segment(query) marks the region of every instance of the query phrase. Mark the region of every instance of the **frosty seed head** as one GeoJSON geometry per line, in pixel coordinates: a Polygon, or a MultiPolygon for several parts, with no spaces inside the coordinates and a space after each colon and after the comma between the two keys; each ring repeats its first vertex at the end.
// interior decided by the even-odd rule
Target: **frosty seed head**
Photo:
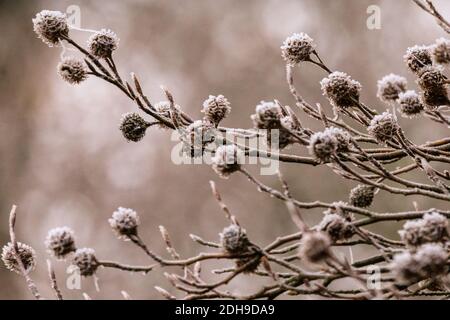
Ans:
{"type": "Polygon", "coordinates": [[[207,146],[215,140],[215,128],[209,121],[205,120],[198,120],[195,121],[187,127],[182,135],[183,147],[183,153],[193,158],[202,156],[207,146]]]}
{"type": "Polygon", "coordinates": [[[448,271],[447,260],[449,256],[448,252],[444,249],[442,245],[434,243],[429,243],[423,245],[418,248],[415,255],[417,260],[420,261],[421,271],[423,278],[433,278],[448,271]]]}
{"type": "Polygon", "coordinates": [[[251,115],[251,119],[252,119],[255,127],[259,129],[276,129],[280,128],[280,122],[282,115],[281,108],[274,102],[269,102],[261,101],[261,103],[256,106],[256,110],[255,114],[251,115]]]}
{"type": "Polygon", "coordinates": [[[290,132],[295,132],[301,129],[298,122],[293,119],[292,116],[283,116],[280,120],[280,129],[276,130],[271,130],[267,132],[267,144],[272,148],[276,149],[281,150],[296,142],[297,141],[290,132]],[[277,145],[273,144],[277,141],[277,145]]]}
{"type": "Polygon", "coordinates": [[[438,67],[432,66],[427,66],[423,68],[420,70],[419,75],[418,83],[422,90],[435,90],[440,88],[444,86],[445,84],[446,79],[442,72],[442,69],[438,67]]]}
{"type": "Polygon", "coordinates": [[[329,134],[335,138],[337,142],[337,146],[336,151],[339,152],[344,152],[349,151],[350,146],[351,142],[351,137],[349,133],[339,128],[333,127],[329,127],[324,130],[324,134],[329,134]]]}
{"type": "Polygon", "coordinates": [[[431,48],[432,53],[434,60],[436,63],[445,65],[450,63],[450,40],[443,38],[439,38],[431,48]]]}
{"type": "Polygon", "coordinates": [[[283,59],[290,65],[294,66],[300,62],[305,61],[309,59],[310,55],[314,50],[313,39],[304,33],[295,33],[286,39],[281,47],[283,59]]]}
{"type": "Polygon", "coordinates": [[[59,259],[63,259],[68,255],[76,250],[74,234],[73,230],[67,227],[61,227],[55,228],[50,230],[45,241],[45,244],[49,252],[55,257],[59,259]]]}
{"type": "Polygon", "coordinates": [[[405,62],[409,68],[412,72],[418,74],[423,67],[432,65],[432,59],[429,47],[425,46],[420,46],[416,45],[407,49],[406,53],[403,58],[405,62]]]}
{"type": "Polygon", "coordinates": [[[36,14],[35,18],[32,19],[33,25],[34,30],[40,39],[50,47],[59,44],[59,41],[68,36],[69,32],[69,27],[67,21],[66,15],[58,11],[44,10],[36,14]]]}
{"type": "Polygon", "coordinates": [[[326,234],[322,232],[317,231],[315,232],[308,232],[303,235],[301,245],[299,249],[299,254],[300,258],[305,260],[311,263],[319,263],[327,259],[330,255],[330,251],[331,241],[330,237],[326,234]]]}
{"type": "Polygon", "coordinates": [[[450,104],[450,100],[449,99],[447,90],[445,86],[439,86],[441,87],[436,87],[433,89],[426,90],[422,91],[422,95],[421,97],[422,101],[427,109],[429,110],[433,110],[438,107],[443,105],[447,105],[450,104]]]}
{"type": "MultiPolygon", "coordinates": [[[[36,255],[35,250],[31,247],[21,242],[17,242],[17,246],[16,251],[18,256],[22,262],[24,268],[27,273],[31,272],[35,268],[36,264],[36,255]]],[[[1,258],[5,266],[8,270],[13,271],[21,275],[21,270],[17,261],[14,254],[13,244],[10,242],[2,248],[2,253],[1,258]]]]}
{"type": "Polygon", "coordinates": [[[128,208],[119,207],[116,211],[113,212],[112,217],[108,221],[111,227],[116,234],[121,238],[127,239],[129,236],[133,236],[137,235],[137,230],[139,223],[139,218],[136,211],[128,208]]]}
{"type": "Polygon", "coordinates": [[[230,104],[226,98],[222,95],[214,96],[210,94],[209,98],[204,101],[203,106],[202,112],[205,114],[205,118],[216,126],[231,112],[230,104]]]}
{"type": "Polygon", "coordinates": [[[112,53],[116,50],[119,42],[119,40],[116,34],[110,30],[102,29],[91,36],[88,40],[88,46],[89,52],[93,55],[98,58],[107,58],[111,57],[112,53]]]}
{"type": "Polygon", "coordinates": [[[311,137],[309,147],[309,152],[322,162],[330,162],[331,158],[337,151],[338,142],[335,136],[329,132],[325,130],[326,131],[314,133],[311,137]]]}
{"type": "Polygon", "coordinates": [[[405,92],[407,87],[407,82],[406,78],[396,75],[391,73],[391,74],[385,76],[380,80],[378,82],[378,88],[377,97],[381,100],[385,102],[393,102],[398,98],[400,93],[405,92]]]}
{"type": "Polygon", "coordinates": [[[362,185],[358,185],[350,191],[349,198],[349,203],[353,206],[362,208],[369,207],[372,203],[374,197],[374,193],[375,189],[373,186],[362,185]]]}
{"type": "Polygon", "coordinates": [[[420,265],[412,253],[408,251],[404,251],[395,255],[390,265],[390,267],[394,275],[396,282],[401,285],[409,285],[418,282],[423,278],[421,276],[420,265]]]}
{"type": "Polygon", "coordinates": [[[222,233],[219,234],[222,248],[227,252],[233,254],[245,253],[247,250],[249,245],[249,241],[247,237],[245,229],[243,229],[239,226],[235,224],[231,224],[231,225],[223,229],[222,233]]]}
{"type": "Polygon", "coordinates": [[[72,57],[64,57],[62,61],[57,65],[57,71],[61,78],[65,81],[71,84],[78,84],[83,81],[87,78],[87,72],[86,67],[83,61],[79,59],[72,57]]]}
{"type": "Polygon", "coordinates": [[[326,233],[330,238],[334,242],[352,237],[354,233],[353,227],[350,222],[342,216],[338,214],[326,214],[318,226],[318,230],[326,233]]]}
{"type": "Polygon", "coordinates": [[[79,269],[81,275],[86,277],[94,275],[99,265],[98,261],[95,256],[95,251],[90,248],[83,248],[81,249],[77,249],[73,257],[72,263],[79,269]]]}
{"type": "Polygon", "coordinates": [[[396,132],[398,127],[397,122],[394,116],[388,111],[387,111],[379,115],[374,116],[371,121],[367,129],[370,135],[374,137],[377,141],[381,142],[385,142],[392,138],[396,132]]]}
{"type": "Polygon", "coordinates": [[[333,72],[327,77],[321,80],[320,84],[323,92],[323,95],[327,97],[332,105],[336,107],[345,108],[351,107],[356,105],[359,101],[359,96],[361,88],[361,84],[353,79],[345,73],[341,72],[333,72]]]}
{"type": "Polygon", "coordinates": [[[413,90],[409,90],[405,92],[401,92],[397,101],[399,103],[400,107],[401,114],[405,117],[414,117],[420,114],[424,109],[424,107],[422,103],[419,95],[413,90]]]}
{"type": "Polygon", "coordinates": [[[416,247],[426,243],[437,242],[445,242],[448,238],[448,222],[445,216],[442,215],[437,212],[433,211],[424,215],[422,219],[412,220],[407,221],[399,232],[401,239],[409,246],[416,247]]]}
{"type": "Polygon", "coordinates": [[[224,178],[228,178],[230,174],[240,169],[240,160],[243,154],[241,150],[237,146],[233,145],[222,145],[216,149],[214,157],[211,159],[212,163],[212,167],[215,172],[220,176],[224,178]]]}
{"type": "Polygon", "coordinates": [[[125,138],[129,141],[137,142],[141,140],[145,135],[146,131],[149,126],[149,123],[137,113],[131,112],[132,113],[127,113],[122,116],[121,122],[119,128],[125,138]]]}

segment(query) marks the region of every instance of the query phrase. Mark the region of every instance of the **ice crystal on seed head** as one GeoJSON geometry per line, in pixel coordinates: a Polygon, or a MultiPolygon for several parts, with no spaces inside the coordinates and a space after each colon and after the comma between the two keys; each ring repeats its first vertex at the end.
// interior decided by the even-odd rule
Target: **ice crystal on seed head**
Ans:
{"type": "Polygon", "coordinates": [[[132,209],[120,207],[115,211],[113,212],[112,217],[108,221],[111,227],[117,234],[120,237],[128,238],[129,236],[133,236],[137,235],[137,230],[139,223],[139,218],[136,211],[132,209]]]}
{"type": "Polygon", "coordinates": [[[102,29],[91,36],[88,40],[88,47],[91,54],[98,58],[110,58],[112,54],[118,47],[119,40],[116,34],[110,30],[102,29]]]}
{"type": "Polygon", "coordinates": [[[32,19],[34,30],[40,39],[49,46],[57,45],[63,38],[68,36],[69,32],[69,28],[66,15],[58,11],[43,10],[36,14],[35,18],[32,19]]]}
{"type": "Polygon", "coordinates": [[[361,88],[361,84],[357,81],[352,79],[350,76],[345,73],[336,71],[332,73],[325,78],[321,80],[320,84],[323,92],[323,95],[327,97],[332,105],[336,107],[345,108],[351,107],[356,105],[359,101],[359,96],[361,88]]]}

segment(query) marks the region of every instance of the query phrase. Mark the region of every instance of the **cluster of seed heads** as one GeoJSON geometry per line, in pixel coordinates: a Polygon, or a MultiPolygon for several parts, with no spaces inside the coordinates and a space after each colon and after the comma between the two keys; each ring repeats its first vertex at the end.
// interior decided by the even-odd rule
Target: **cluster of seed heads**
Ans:
{"type": "Polygon", "coordinates": [[[230,104],[226,98],[222,95],[215,96],[211,95],[205,100],[203,104],[203,108],[202,112],[205,114],[205,118],[216,126],[231,112],[230,104]]]}
{"type": "Polygon", "coordinates": [[[127,239],[128,237],[137,235],[137,230],[139,223],[139,218],[136,211],[133,210],[133,209],[120,207],[115,211],[113,212],[112,217],[108,220],[111,227],[117,234],[119,237],[127,239]]]}
{"type": "Polygon", "coordinates": [[[381,114],[374,116],[371,121],[367,129],[369,134],[373,137],[378,141],[382,143],[389,141],[397,132],[398,126],[396,119],[394,115],[388,111],[386,111],[381,114]]]}
{"type": "Polygon", "coordinates": [[[141,140],[145,135],[146,131],[150,124],[141,116],[138,113],[133,112],[127,113],[122,116],[121,122],[119,128],[123,135],[128,141],[137,142],[141,140]]]}
{"type": "Polygon", "coordinates": [[[448,270],[447,262],[448,254],[441,244],[429,243],[421,246],[414,251],[404,251],[401,253],[395,255],[391,264],[391,268],[398,284],[407,286],[418,282],[425,279],[431,278],[433,279],[441,275],[445,274],[448,270]]]}
{"type": "Polygon", "coordinates": [[[91,54],[96,57],[106,59],[111,57],[113,52],[117,49],[119,40],[116,34],[110,30],[102,29],[91,36],[88,40],[88,47],[91,54]]]}
{"type": "Polygon", "coordinates": [[[42,41],[51,47],[51,46],[58,45],[61,40],[68,36],[69,32],[69,27],[66,15],[58,11],[43,10],[36,15],[34,19],[32,19],[34,30],[35,32],[42,41]]]}
{"type": "Polygon", "coordinates": [[[375,190],[376,189],[372,186],[362,185],[358,185],[350,191],[349,198],[349,203],[353,206],[363,208],[369,207],[372,203],[374,198],[375,190]]]}
{"type": "Polygon", "coordinates": [[[400,94],[406,91],[407,87],[407,82],[406,78],[391,73],[378,81],[378,90],[377,95],[382,101],[390,103],[390,102],[394,102],[398,99],[400,94]]]}
{"type": "Polygon", "coordinates": [[[434,211],[424,214],[423,219],[411,220],[407,221],[399,232],[402,240],[409,246],[415,247],[427,243],[438,242],[442,243],[449,240],[448,227],[448,221],[446,217],[434,211]]]}
{"type": "Polygon", "coordinates": [[[341,129],[333,127],[330,127],[321,132],[317,132],[312,135],[310,139],[309,149],[310,153],[323,162],[328,162],[331,160],[332,156],[336,154],[336,152],[345,152],[349,150],[350,146],[350,140],[351,138],[349,134],[341,129]]]}
{"type": "Polygon", "coordinates": [[[222,177],[226,178],[232,173],[239,170],[242,157],[243,157],[243,153],[236,145],[232,144],[233,145],[226,145],[220,146],[216,149],[214,157],[211,159],[212,163],[212,167],[214,171],[222,177]]]}
{"type": "Polygon", "coordinates": [[[295,33],[286,39],[281,47],[283,59],[289,64],[293,66],[303,61],[306,61],[310,59],[310,55],[314,52],[314,48],[313,39],[304,33],[295,33]]]}
{"type": "Polygon", "coordinates": [[[361,84],[357,81],[352,79],[350,76],[343,72],[336,71],[330,74],[320,82],[323,93],[328,99],[333,106],[341,108],[347,108],[355,106],[359,103],[359,97],[361,89],[361,84]]]}
{"type": "Polygon", "coordinates": [[[59,259],[63,259],[76,250],[74,234],[73,230],[67,227],[58,227],[60,228],[51,229],[48,233],[47,237],[45,241],[45,244],[48,250],[54,257],[59,259]]]}
{"type": "Polygon", "coordinates": [[[85,64],[82,60],[72,57],[64,57],[57,67],[57,71],[61,78],[67,82],[71,84],[78,84],[83,81],[87,79],[87,72],[85,64]]]}
{"type": "MultiPolygon", "coordinates": [[[[36,263],[36,254],[34,249],[28,245],[20,242],[16,242],[17,246],[15,251],[20,259],[26,272],[28,273],[34,270],[36,263]]],[[[8,270],[21,274],[21,269],[15,257],[13,244],[10,242],[2,248],[2,253],[1,258],[4,264],[8,270]]]]}

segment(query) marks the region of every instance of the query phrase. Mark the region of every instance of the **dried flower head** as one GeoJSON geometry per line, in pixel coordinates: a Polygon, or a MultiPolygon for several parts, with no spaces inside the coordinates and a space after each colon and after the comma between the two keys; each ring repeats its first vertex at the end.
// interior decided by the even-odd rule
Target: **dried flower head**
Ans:
{"type": "Polygon", "coordinates": [[[419,77],[418,82],[419,86],[424,90],[435,90],[440,88],[444,86],[445,84],[446,79],[443,73],[441,68],[433,66],[425,66],[427,67],[423,67],[419,73],[419,77]]]}
{"type": "Polygon", "coordinates": [[[329,162],[337,150],[338,141],[334,135],[328,131],[324,130],[326,131],[321,132],[317,132],[312,135],[310,139],[309,152],[322,162],[329,162]]]}
{"type": "Polygon", "coordinates": [[[248,251],[249,241],[245,229],[243,229],[239,226],[235,224],[231,224],[231,225],[223,229],[222,233],[219,234],[222,248],[227,252],[233,254],[237,254],[244,253],[248,251]]]}
{"type": "Polygon", "coordinates": [[[86,67],[83,61],[79,59],[72,57],[64,57],[62,61],[57,65],[57,71],[61,78],[71,84],[78,84],[83,81],[87,78],[87,72],[86,67]]]}
{"type": "Polygon", "coordinates": [[[119,128],[125,138],[129,141],[137,142],[141,140],[145,135],[146,131],[150,124],[143,118],[137,113],[131,112],[132,113],[127,113],[122,116],[121,122],[119,128]]]}
{"type": "Polygon", "coordinates": [[[313,39],[304,33],[295,33],[286,39],[281,47],[283,59],[289,64],[293,66],[303,61],[307,61],[314,49],[313,39]]]}
{"type": "Polygon", "coordinates": [[[447,90],[445,86],[441,86],[439,87],[435,87],[434,89],[426,90],[422,91],[422,95],[421,97],[422,101],[427,109],[429,110],[433,110],[437,107],[444,105],[449,105],[450,103],[447,90]]]}
{"type": "MultiPolygon", "coordinates": [[[[17,246],[16,250],[17,254],[22,262],[24,268],[27,273],[33,271],[36,265],[36,255],[35,250],[31,247],[21,242],[17,242],[17,246]]],[[[1,258],[5,266],[8,270],[13,271],[21,275],[21,271],[14,254],[13,244],[10,242],[2,248],[2,253],[1,258]]]]}
{"type": "Polygon", "coordinates": [[[243,153],[237,146],[233,145],[222,145],[216,149],[214,157],[211,159],[212,163],[212,167],[215,172],[224,178],[228,178],[230,174],[240,169],[240,165],[243,153]]]}
{"type": "Polygon", "coordinates": [[[204,120],[196,120],[186,128],[181,137],[183,144],[183,152],[187,155],[193,158],[202,156],[206,148],[210,143],[214,142],[216,134],[214,126],[208,121],[204,120]]]}
{"type": "Polygon", "coordinates": [[[136,211],[128,208],[119,207],[116,211],[113,212],[112,217],[108,221],[112,229],[116,232],[119,237],[122,237],[127,240],[129,236],[133,236],[137,235],[137,230],[139,223],[139,218],[136,211]]]}
{"type": "Polygon", "coordinates": [[[320,84],[324,95],[328,98],[331,104],[336,107],[345,108],[351,107],[356,105],[359,101],[359,96],[361,88],[361,84],[357,81],[352,79],[346,73],[340,72],[333,72],[327,77],[321,80],[320,84]]]}
{"type": "Polygon", "coordinates": [[[38,13],[37,13],[34,19],[32,19],[34,30],[40,39],[50,47],[59,44],[59,41],[68,36],[69,32],[69,28],[66,15],[58,11],[44,10],[38,13]]]}
{"type": "Polygon", "coordinates": [[[280,120],[281,129],[273,129],[267,132],[267,144],[272,148],[276,149],[281,150],[296,142],[297,141],[291,132],[298,132],[301,128],[298,121],[296,121],[290,116],[283,116],[280,120]]]}
{"type": "Polygon", "coordinates": [[[311,263],[319,263],[325,260],[330,256],[330,252],[331,240],[329,236],[325,233],[317,231],[318,232],[308,232],[303,235],[301,245],[299,249],[299,254],[300,258],[305,260],[311,263]]]}
{"type": "Polygon", "coordinates": [[[329,134],[335,138],[337,142],[337,146],[336,151],[339,152],[345,152],[349,151],[351,142],[351,137],[349,133],[339,128],[333,127],[329,127],[324,130],[324,134],[329,134]]]}
{"type": "Polygon", "coordinates": [[[209,98],[204,101],[203,106],[202,112],[205,114],[205,118],[209,121],[217,126],[231,111],[230,103],[228,101],[223,95],[214,96],[210,94],[209,98]]]}
{"type": "Polygon", "coordinates": [[[369,207],[372,203],[374,197],[374,193],[375,189],[373,186],[362,185],[358,185],[350,191],[349,198],[349,203],[353,206],[362,208],[369,207]]]}
{"type": "Polygon", "coordinates": [[[406,78],[391,73],[391,74],[385,76],[380,80],[378,82],[378,88],[377,97],[381,100],[385,102],[393,102],[398,98],[400,93],[405,92],[407,87],[407,82],[406,78]]]}
{"type": "Polygon", "coordinates": [[[93,55],[98,58],[110,58],[112,54],[118,47],[119,40],[116,34],[110,30],[102,29],[91,36],[88,40],[88,44],[89,52],[93,55]]]}
{"type": "Polygon", "coordinates": [[[413,90],[409,90],[405,92],[401,92],[397,101],[399,103],[400,107],[401,114],[405,117],[414,117],[420,114],[424,109],[424,107],[420,99],[420,96],[413,90]]]}
{"type": "Polygon", "coordinates": [[[432,54],[435,62],[439,64],[449,64],[450,62],[450,40],[443,38],[439,38],[431,48],[432,54]]]}
{"type": "Polygon", "coordinates": [[[367,129],[370,135],[374,137],[377,141],[381,142],[385,142],[392,138],[398,129],[398,125],[396,120],[394,116],[388,111],[386,111],[379,115],[374,116],[371,121],[367,129]]]}
{"type": "Polygon", "coordinates": [[[406,285],[410,285],[422,280],[430,278],[434,278],[447,272],[448,270],[447,264],[448,254],[442,246],[438,244],[424,244],[418,248],[416,252],[405,251],[394,256],[394,258],[390,266],[398,284],[406,285]]]}
{"type": "Polygon", "coordinates": [[[256,128],[261,129],[276,129],[280,128],[280,122],[282,115],[281,109],[277,103],[273,102],[269,102],[261,101],[261,103],[256,106],[256,110],[255,114],[251,115],[251,119],[252,119],[256,128]]]}
{"type": "Polygon", "coordinates": [[[99,265],[98,261],[95,255],[95,251],[90,248],[83,248],[81,249],[77,249],[73,257],[72,263],[79,269],[81,275],[86,277],[94,275],[99,265]]]}
{"type": "Polygon", "coordinates": [[[341,240],[347,239],[353,236],[354,232],[354,228],[350,222],[342,216],[338,214],[326,214],[318,226],[318,231],[321,231],[327,233],[331,240],[334,242],[341,240]]]}
{"type": "Polygon", "coordinates": [[[405,62],[412,72],[417,74],[423,67],[432,65],[432,59],[429,47],[425,46],[420,46],[416,45],[407,49],[406,53],[403,58],[405,62]]]}
{"type": "Polygon", "coordinates": [[[50,230],[45,241],[45,244],[49,252],[55,257],[59,259],[63,259],[69,254],[76,250],[74,234],[73,230],[67,227],[61,227],[55,228],[50,230]]]}
{"type": "Polygon", "coordinates": [[[412,220],[407,221],[399,232],[401,238],[407,245],[415,247],[426,243],[435,242],[445,242],[448,238],[448,222],[445,216],[442,215],[437,212],[433,211],[424,215],[422,219],[412,220]]]}

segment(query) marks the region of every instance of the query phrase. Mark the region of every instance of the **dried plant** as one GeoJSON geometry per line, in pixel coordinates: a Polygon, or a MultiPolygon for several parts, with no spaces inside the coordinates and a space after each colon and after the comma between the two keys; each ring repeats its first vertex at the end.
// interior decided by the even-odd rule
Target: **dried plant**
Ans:
{"type": "MultiPolygon", "coordinates": [[[[299,231],[276,238],[265,246],[254,243],[224,202],[215,185],[211,182],[212,193],[229,222],[214,242],[191,234],[191,239],[199,246],[212,249],[184,259],[173,245],[168,231],[161,226],[160,231],[170,257],[166,258],[154,253],[140,237],[138,215],[133,209],[119,208],[108,221],[118,238],[140,247],[154,264],[147,266],[132,266],[100,259],[92,248],[77,248],[74,232],[67,227],[50,230],[45,244],[53,257],[68,260],[79,269],[81,276],[95,276],[101,266],[129,272],[149,272],[158,267],[180,267],[181,275],[171,269],[164,274],[173,289],[154,287],[165,299],[274,299],[283,295],[301,296],[311,295],[334,299],[401,299],[419,296],[450,297],[449,268],[450,242],[448,230],[449,210],[431,208],[423,210],[396,212],[376,212],[369,209],[378,192],[408,196],[417,195],[442,201],[444,205],[450,202],[450,175],[448,170],[440,171],[434,164],[450,164],[450,138],[446,137],[420,145],[415,144],[404,131],[398,121],[398,110],[403,117],[421,117],[423,121],[434,121],[435,125],[450,126],[448,87],[450,82],[444,72],[450,61],[450,41],[442,38],[429,46],[412,46],[405,51],[405,65],[417,78],[417,89],[409,88],[405,77],[389,74],[378,82],[378,98],[386,105],[386,110],[376,110],[361,101],[361,84],[343,71],[335,71],[324,63],[312,38],[304,33],[294,34],[286,39],[281,48],[282,57],[286,62],[287,84],[295,102],[296,111],[321,123],[324,130],[316,132],[304,127],[293,109],[277,101],[261,102],[252,116],[255,128],[247,129],[221,127],[220,123],[231,111],[231,104],[223,95],[209,96],[203,104],[204,119],[195,120],[180,108],[169,89],[162,88],[167,99],[154,105],[147,97],[137,76],[131,72],[131,83],[122,78],[112,57],[118,48],[118,38],[114,32],[104,29],[93,34],[85,48],[72,39],[64,16],[61,12],[43,11],[34,18],[34,31],[49,46],[72,46],[84,56],[82,60],[72,57],[63,57],[57,69],[62,79],[74,85],[93,76],[105,80],[119,89],[134,103],[142,114],[126,113],[121,120],[120,129],[127,141],[140,142],[150,127],[155,126],[178,131],[184,145],[183,152],[193,158],[212,155],[212,167],[223,179],[235,174],[242,174],[261,191],[285,203],[288,215],[299,231]],[[303,202],[295,198],[279,171],[280,189],[268,186],[246,170],[240,159],[254,156],[270,158],[274,156],[281,162],[312,166],[326,166],[336,174],[358,184],[350,191],[348,202],[303,202]],[[313,105],[305,100],[294,85],[294,73],[298,64],[312,63],[327,73],[321,84],[323,94],[328,98],[330,106],[313,105]],[[241,273],[268,278],[270,283],[249,294],[231,293],[225,287],[241,273]],[[372,246],[379,254],[363,260],[350,261],[335,252],[335,247],[355,247],[372,246]],[[398,241],[381,234],[368,231],[367,226],[390,221],[405,221],[398,241]],[[207,282],[202,275],[202,263],[208,260],[232,261],[233,265],[212,271],[220,278],[213,282],[207,282]],[[252,148],[238,143],[229,137],[243,138],[264,137],[270,143],[276,135],[277,149],[252,148]],[[325,212],[322,221],[315,226],[308,226],[303,217],[306,211],[319,207],[325,212]],[[300,156],[282,151],[289,146],[309,149],[311,157],[300,156]],[[401,177],[413,170],[429,181],[425,183],[401,177]],[[333,289],[332,283],[345,278],[353,279],[345,289],[333,289]],[[376,267],[380,274],[379,283],[373,285],[368,272],[376,267]]],[[[42,298],[29,275],[36,263],[32,248],[15,240],[15,206],[11,213],[10,228],[11,242],[3,248],[2,259],[8,268],[22,274],[35,298],[42,298]]],[[[429,0],[413,0],[417,5],[435,18],[445,32],[450,33],[450,25],[429,0]]],[[[50,282],[57,298],[62,299],[52,267],[49,261],[50,282]]],[[[125,299],[131,299],[127,292],[123,292],[125,299]]]]}

